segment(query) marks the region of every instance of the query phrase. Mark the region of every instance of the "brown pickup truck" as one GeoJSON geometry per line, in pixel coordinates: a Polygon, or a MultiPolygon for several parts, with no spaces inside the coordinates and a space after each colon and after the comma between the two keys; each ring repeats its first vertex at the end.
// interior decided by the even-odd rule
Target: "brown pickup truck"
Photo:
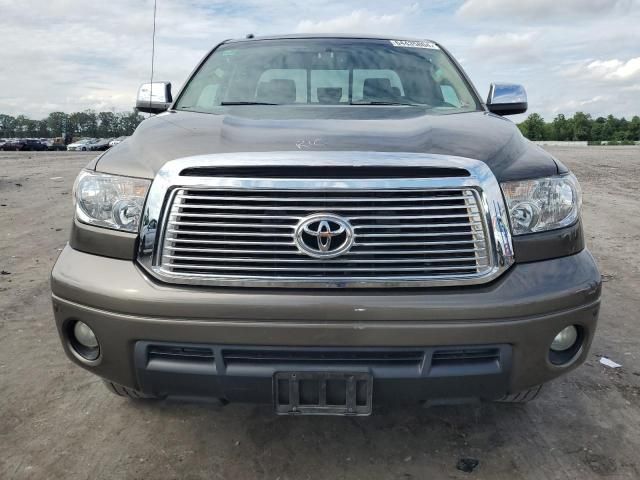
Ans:
{"type": "Polygon", "coordinates": [[[55,318],[65,351],[74,362],[101,377],[115,393],[135,398],[213,398],[226,401],[271,403],[278,414],[367,415],[376,404],[441,403],[481,400],[528,401],[538,393],[541,385],[583,363],[593,338],[599,310],[601,278],[591,255],[585,248],[580,217],[581,193],[577,180],[559,160],[527,141],[506,115],[525,112],[528,102],[522,86],[493,84],[485,103],[456,61],[441,45],[428,40],[295,35],[224,41],[205,56],[174,100],[169,83],[158,82],[140,87],[137,109],[157,114],[141,123],[134,135],[96,158],[80,173],[74,189],[75,209],[71,238],[54,267],[51,280],[55,318]]]}

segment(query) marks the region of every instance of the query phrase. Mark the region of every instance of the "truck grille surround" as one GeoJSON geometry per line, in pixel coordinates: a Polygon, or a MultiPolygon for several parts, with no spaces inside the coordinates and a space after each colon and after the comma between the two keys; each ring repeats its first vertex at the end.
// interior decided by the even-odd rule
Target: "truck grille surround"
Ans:
{"type": "Polygon", "coordinates": [[[484,283],[496,277],[512,263],[513,258],[503,202],[495,178],[484,164],[473,160],[426,155],[364,152],[293,152],[270,154],[225,154],[196,157],[169,162],[155,179],[147,203],[141,235],[139,262],[159,279],[171,283],[201,285],[312,288],[440,286],[484,283]],[[296,171],[306,164],[312,172],[323,166],[327,178],[291,178],[286,170],[296,171]],[[243,165],[250,172],[259,166],[260,178],[242,176],[243,165]],[[384,176],[384,167],[393,167],[395,177],[384,176]],[[224,175],[231,169],[233,177],[216,175],[216,167],[224,175]],[[447,176],[438,174],[439,167],[447,176]]]}

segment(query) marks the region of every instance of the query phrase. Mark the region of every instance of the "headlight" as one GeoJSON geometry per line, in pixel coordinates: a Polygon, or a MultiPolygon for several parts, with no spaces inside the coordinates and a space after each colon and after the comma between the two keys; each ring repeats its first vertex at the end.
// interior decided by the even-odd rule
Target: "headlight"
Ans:
{"type": "Polygon", "coordinates": [[[567,175],[520,181],[502,183],[501,187],[509,210],[513,235],[519,235],[556,229],[571,225],[579,218],[581,206],[581,190],[577,180],[573,174],[567,175]]]}
{"type": "Polygon", "coordinates": [[[74,200],[76,217],[82,222],[92,225],[130,232],[137,232],[145,198],[151,182],[150,180],[112,175],[84,170],[79,175],[74,186],[74,200]]]}

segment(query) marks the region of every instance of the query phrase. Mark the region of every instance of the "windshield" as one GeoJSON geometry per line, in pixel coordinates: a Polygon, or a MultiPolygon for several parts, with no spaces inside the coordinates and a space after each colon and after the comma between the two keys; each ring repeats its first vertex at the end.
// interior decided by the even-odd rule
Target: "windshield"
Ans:
{"type": "Polygon", "coordinates": [[[285,39],[231,43],[220,46],[204,63],[190,80],[175,105],[177,110],[213,113],[229,105],[326,105],[341,106],[356,105],[413,105],[441,113],[480,110],[480,105],[460,72],[444,52],[434,42],[414,41],[331,39],[285,39]]]}

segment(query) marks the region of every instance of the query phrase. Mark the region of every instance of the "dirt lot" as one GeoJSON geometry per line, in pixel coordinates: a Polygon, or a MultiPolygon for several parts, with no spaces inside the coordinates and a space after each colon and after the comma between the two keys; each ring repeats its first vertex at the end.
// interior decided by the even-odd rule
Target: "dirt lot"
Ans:
{"type": "Polygon", "coordinates": [[[438,479],[442,478],[537,479],[640,478],[640,302],[638,294],[640,287],[640,193],[640,147],[555,148],[550,150],[570,166],[581,180],[585,196],[584,213],[588,244],[599,263],[606,282],[599,330],[588,363],[550,385],[537,401],[524,407],[493,404],[382,412],[368,418],[274,417],[269,408],[233,404],[219,411],[209,405],[161,402],[148,404],[130,402],[107,393],[99,380],[66,359],[59,343],[50,308],[48,276],[56,256],[67,240],[71,214],[71,186],[78,171],[92,156],[79,153],[0,153],[0,384],[0,479],[144,478],[298,479],[438,479]],[[470,474],[455,469],[461,457],[476,458],[480,465],[470,474]],[[624,365],[616,371],[597,363],[602,354],[624,365]]]}

